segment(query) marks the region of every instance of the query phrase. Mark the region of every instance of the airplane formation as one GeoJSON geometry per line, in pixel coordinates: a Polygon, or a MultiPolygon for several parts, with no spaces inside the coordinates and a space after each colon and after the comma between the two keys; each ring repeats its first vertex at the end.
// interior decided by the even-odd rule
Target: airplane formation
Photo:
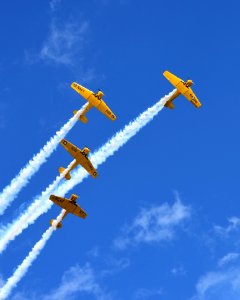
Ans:
{"type": "MultiPolygon", "coordinates": [[[[104,93],[100,90],[96,93],[86,88],[75,82],[74,81],[71,85],[72,88],[84,98],[88,101],[88,104],[79,117],[79,120],[84,123],[87,123],[88,121],[86,114],[92,107],[96,108],[107,117],[114,122],[116,120],[116,116],[103,100],[104,93]]],[[[65,180],[70,180],[71,178],[70,172],[78,165],[80,165],[94,178],[98,177],[98,173],[92,164],[88,156],[90,149],[86,147],[81,149],[74,145],[70,142],[63,138],[60,143],[70,154],[75,160],[68,171],[64,174],[65,180]]],[[[163,74],[170,82],[176,89],[175,93],[171,97],[165,104],[165,107],[172,109],[174,108],[172,101],[182,94],[185,98],[191,102],[195,107],[200,108],[202,104],[196,96],[193,91],[190,87],[194,83],[190,79],[185,82],[180,78],[168,71],[165,71],[163,74]]],[[[79,196],[72,194],[70,198],[66,198],[54,195],[50,195],[49,201],[50,200],[60,207],[65,210],[64,214],[61,220],[56,224],[56,220],[52,219],[49,224],[58,228],[62,227],[61,221],[65,218],[67,214],[71,213],[76,216],[80,217],[84,219],[87,217],[87,213],[76,203],[79,196]]],[[[64,172],[66,168],[60,167],[59,170],[60,174],[64,172]]],[[[77,114],[77,109],[72,113],[77,114]]]]}

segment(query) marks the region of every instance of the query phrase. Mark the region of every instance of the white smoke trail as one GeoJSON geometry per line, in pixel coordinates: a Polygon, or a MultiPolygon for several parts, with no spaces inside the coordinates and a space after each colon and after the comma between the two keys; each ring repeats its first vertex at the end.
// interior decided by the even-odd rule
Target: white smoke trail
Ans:
{"type": "Polygon", "coordinates": [[[74,125],[77,121],[82,111],[83,111],[87,104],[86,104],[78,111],[79,112],[75,115],[51,138],[39,152],[39,153],[35,155],[19,173],[10,183],[9,185],[4,188],[0,195],[0,215],[2,215],[6,209],[12,202],[17,196],[23,187],[27,185],[32,176],[38,171],[40,167],[54,151],[62,138],[64,138],[69,131],[74,125]]]}
{"type": "MultiPolygon", "coordinates": [[[[0,248],[0,254],[5,249],[8,243],[20,234],[42,214],[51,208],[52,202],[47,200],[52,192],[56,193],[59,195],[63,196],[77,184],[78,184],[89,175],[83,168],[79,168],[74,172],[73,172],[71,180],[63,183],[54,189],[54,191],[48,187],[39,197],[35,198],[32,204],[20,217],[1,229],[0,248]]],[[[163,108],[168,99],[172,96],[175,90],[161,99],[154,105],[141,114],[133,121],[124,127],[124,129],[115,134],[109,141],[98,150],[93,153],[90,157],[91,160],[96,167],[105,162],[108,157],[112,155],[121,147],[143,127],[155,117],[163,108]]]]}
{"type": "MultiPolygon", "coordinates": [[[[117,151],[131,138],[154,118],[164,107],[164,105],[174,93],[176,91],[175,89],[167,95],[162,98],[154,105],[141,114],[134,120],[124,127],[124,129],[118,132],[107,142],[100,148],[91,155],[90,154],[90,159],[96,168],[107,160],[111,156],[117,151]]],[[[61,194],[59,195],[64,195],[76,185],[82,182],[82,180],[88,176],[85,170],[79,168],[72,174],[72,178],[70,181],[62,183],[57,189],[56,193],[61,194]]]]}
{"type": "Polygon", "coordinates": [[[23,261],[17,268],[11,277],[8,278],[5,284],[1,287],[0,292],[0,300],[6,299],[8,297],[12,290],[18,283],[26,273],[33,262],[35,260],[42,250],[51,236],[53,232],[56,228],[57,223],[61,220],[65,212],[65,210],[63,209],[52,226],[47,229],[42,236],[42,238],[37,242],[29,253],[28,255],[23,261]]]}
{"type": "Polygon", "coordinates": [[[27,209],[27,213],[23,213],[16,221],[6,226],[3,226],[0,231],[0,253],[2,253],[6,247],[8,243],[12,240],[17,236],[22,233],[22,231],[37,219],[32,216],[35,216],[36,211],[40,211],[43,213],[47,211],[51,206],[53,203],[49,200],[45,200],[49,198],[50,194],[56,189],[58,185],[61,180],[66,174],[70,169],[75,162],[77,160],[73,160],[64,171],[61,175],[57,176],[57,177],[52,184],[50,184],[46,190],[42,192],[42,194],[38,197],[36,199],[27,209]],[[47,209],[43,209],[43,208],[42,204],[49,208],[47,209]],[[45,199],[43,200],[49,204],[47,206],[45,202],[44,204],[42,199],[45,199]]]}

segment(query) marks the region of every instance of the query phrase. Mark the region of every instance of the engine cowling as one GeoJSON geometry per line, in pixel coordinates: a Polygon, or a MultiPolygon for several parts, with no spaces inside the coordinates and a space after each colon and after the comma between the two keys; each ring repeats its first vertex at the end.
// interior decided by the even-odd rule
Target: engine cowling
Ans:
{"type": "Polygon", "coordinates": [[[99,92],[96,94],[98,99],[101,100],[104,95],[105,94],[101,91],[97,91],[99,92]]]}
{"type": "Polygon", "coordinates": [[[90,151],[90,149],[86,147],[84,147],[83,152],[83,153],[86,157],[90,151]]]}
{"type": "Polygon", "coordinates": [[[72,201],[76,202],[78,198],[79,197],[75,194],[72,194],[70,198],[70,201],[72,201]]]}
{"type": "Polygon", "coordinates": [[[193,81],[189,79],[189,80],[186,81],[186,86],[189,87],[193,85],[193,81]]]}

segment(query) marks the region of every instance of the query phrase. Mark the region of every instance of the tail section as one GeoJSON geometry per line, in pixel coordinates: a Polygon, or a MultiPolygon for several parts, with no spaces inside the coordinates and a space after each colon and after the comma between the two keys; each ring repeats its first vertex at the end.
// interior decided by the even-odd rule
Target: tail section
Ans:
{"type": "MultiPolygon", "coordinates": [[[[69,172],[66,174],[65,173],[65,178],[66,180],[70,180],[71,178],[71,176],[69,172]]],[[[59,171],[60,174],[64,172],[65,170],[65,168],[61,167],[60,166],[59,171]]]]}
{"type": "MultiPolygon", "coordinates": [[[[84,115],[80,115],[79,120],[84,123],[87,123],[88,121],[87,117],[84,115]]],[[[73,113],[75,115],[79,112],[76,110],[74,110],[73,113]]]]}
{"type": "Polygon", "coordinates": [[[54,224],[56,221],[55,219],[51,219],[50,221],[50,225],[52,226],[56,226],[57,230],[58,229],[62,228],[62,223],[60,222],[56,224],[58,225],[54,224]]]}

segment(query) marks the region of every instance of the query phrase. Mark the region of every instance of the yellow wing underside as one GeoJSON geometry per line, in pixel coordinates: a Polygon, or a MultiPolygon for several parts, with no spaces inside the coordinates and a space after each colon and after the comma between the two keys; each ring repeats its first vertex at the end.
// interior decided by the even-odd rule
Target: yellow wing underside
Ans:
{"type": "Polygon", "coordinates": [[[98,176],[98,172],[97,171],[93,166],[91,162],[88,158],[83,155],[82,154],[82,158],[80,155],[78,160],[77,158],[77,162],[82,165],[85,170],[93,177],[96,178],[98,176]]]}
{"type": "Polygon", "coordinates": [[[177,85],[183,80],[181,79],[168,71],[166,71],[162,74],[167,78],[165,79],[168,79],[173,86],[177,88],[177,85]]]}
{"type": "MultiPolygon", "coordinates": [[[[87,117],[85,115],[93,106],[96,108],[112,121],[116,120],[116,116],[112,111],[106,104],[103,100],[102,98],[98,98],[98,93],[94,93],[94,92],[89,90],[86,88],[75,82],[74,81],[71,85],[72,88],[79,94],[86,99],[89,103],[87,107],[85,109],[81,114],[79,119],[84,123],[87,123],[88,121],[87,117]]],[[[75,115],[77,111],[74,111],[74,113],[75,115]]]]}
{"type": "Polygon", "coordinates": [[[82,150],[77,147],[65,139],[64,138],[61,142],[61,144],[70,154],[75,160],[76,158],[76,163],[71,169],[71,170],[76,167],[77,164],[80,164],[91,176],[95,178],[98,176],[98,172],[97,171],[93,166],[91,162],[88,157],[84,155],[82,150]]]}
{"type": "Polygon", "coordinates": [[[84,98],[87,100],[88,100],[88,99],[93,93],[93,92],[84,87],[79,84],[75,82],[74,81],[71,85],[72,88],[84,98]]]}
{"type": "Polygon", "coordinates": [[[77,156],[80,151],[80,149],[65,139],[62,139],[60,143],[61,143],[61,145],[66,149],[64,150],[68,151],[73,158],[76,159],[77,156]]]}

